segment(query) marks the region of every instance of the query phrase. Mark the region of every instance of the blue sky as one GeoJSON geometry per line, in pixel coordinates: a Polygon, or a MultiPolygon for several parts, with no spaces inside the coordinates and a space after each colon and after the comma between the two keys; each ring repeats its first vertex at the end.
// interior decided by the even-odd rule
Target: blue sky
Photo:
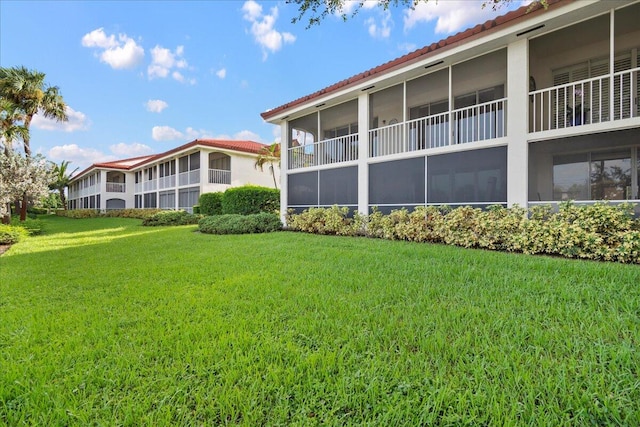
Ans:
{"type": "Polygon", "coordinates": [[[93,163],[162,152],[197,138],[249,139],[265,143],[280,141],[279,128],[263,122],[260,113],[325,87],[506,12],[504,8],[497,13],[481,7],[482,2],[474,0],[431,0],[412,11],[399,8],[384,11],[369,0],[356,17],[344,22],[338,17],[328,17],[321,25],[306,29],[304,23],[292,24],[297,8],[282,1],[29,1],[1,0],[0,5],[0,65],[4,67],[23,66],[46,73],[47,84],[58,86],[68,106],[69,122],[58,124],[36,117],[31,130],[31,148],[56,162],[68,160],[81,169],[93,163]]]}

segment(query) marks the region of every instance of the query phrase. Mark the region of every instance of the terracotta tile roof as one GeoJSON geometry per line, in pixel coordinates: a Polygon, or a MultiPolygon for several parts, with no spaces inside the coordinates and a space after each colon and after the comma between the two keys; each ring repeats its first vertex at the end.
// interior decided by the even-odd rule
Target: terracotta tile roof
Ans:
{"type": "Polygon", "coordinates": [[[89,171],[96,168],[101,168],[114,169],[127,170],[131,169],[134,165],[145,161],[153,156],[146,155],[148,156],[140,156],[132,158],[117,160],[109,162],[105,162],[95,163],[81,171],[81,172],[72,177],[72,181],[73,180],[83,175],[89,171]]]}
{"type": "MultiPolygon", "coordinates": [[[[337,91],[379,76],[392,70],[429,57],[468,41],[485,34],[489,31],[494,31],[538,15],[546,10],[539,4],[533,6],[533,10],[529,10],[530,6],[526,5],[484,23],[460,32],[449,37],[395,59],[334,84],[311,94],[295,100],[265,112],[261,113],[262,118],[267,120],[289,109],[337,91]]],[[[548,0],[549,8],[561,2],[568,2],[573,0],[548,0]]]]}
{"type": "Polygon", "coordinates": [[[199,146],[223,149],[227,150],[257,154],[267,145],[253,141],[245,140],[228,140],[206,139],[197,139],[165,152],[154,155],[142,156],[138,157],[107,162],[95,163],[73,177],[73,180],[83,175],[92,169],[101,168],[128,170],[139,167],[157,160],[188,149],[199,146]]]}

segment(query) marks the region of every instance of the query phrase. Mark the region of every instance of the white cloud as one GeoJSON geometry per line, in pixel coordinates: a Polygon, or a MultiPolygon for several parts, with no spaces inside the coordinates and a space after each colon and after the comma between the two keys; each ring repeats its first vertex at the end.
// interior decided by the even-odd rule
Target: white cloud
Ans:
{"type": "MultiPolygon", "coordinates": [[[[167,78],[170,74],[172,78],[180,82],[188,81],[179,70],[188,69],[188,62],[183,58],[184,52],[184,46],[178,46],[174,52],[169,49],[157,45],[151,49],[152,62],[147,69],[149,79],[158,78],[167,78]]],[[[189,79],[188,83],[195,84],[195,79],[189,79]]]]}
{"type": "Polygon", "coordinates": [[[58,122],[53,119],[47,118],[40,113],[34,116],[31,125],[38,129],[47,130],[54,130],[67,132],[71,132],[89,129],[90,123],[85,114],[79,111],[75,111],[72,107],[66,106],[66,113],[68,117],[68,121],[64,122],[58,122]]]}
{"type": "Polygon", "coordinates": [[[165,109],[168,107],[168,103],[162,100],[149,100],[145,105],[147,110],[151,112],[160,113],[165,109]]]}
{"type": "Polygon", "coordinates": [[[135,157],[147,155],[153,153],[153,149],[145,144],[137,143],[128,144],[122,143],[112,145],[109,147],[112,152],[119,157],[123,158],[126,157],[135,157]]]}
{"type": "Polygon", "coordinates": [[[388,10],[383,12],[383,15],[381,19],[379,25],[374,18],[368,18],[365,22],[368,28],[369,35],[374,38],[384,39],[389,37],[391,33],[391,28],[393,24],[391,14],[388,10]]]}
{"type": "Polygon", "coordinates": [[[55,146],[50,149],[47,157],[54,161],[68,160],[75,166],[78,166],[81,170],[94,163],[112,161],[118,159],[112,155],[107,155],[98,150],[91,148],[82,148],[75,144],[67,144],[60,146],[55,146]]]}
{"type": "Polygon", "coordinates": [[[239,140],[249,140],[258,142],[262,142],[260,137],[257,133],[247,130],[243,130],[241,131],[236,133],[232,139],[239,140]]]}
{"type": "Polygon", "coordinates": [[[219,77],[221,79],[225,79],[226,75],[226,71],[227,72],[225,68],[222,68],[215,73],[217,77],[219,77]]]}
{"type": "Polygon", "coordinates": [[[250,32],[253,36],[256,43],[262,47],[263,55],[263,60],[266,60],[269,52],[274,53],[280,50],[284,44],[291,44],[297,39],[293,34],[286,32],[280,32],[275,29],[275,24],[278,17],[278,8],[274,7],[270,9],[270,14],[263,15],[262,6],[253,0],[247,0],[242,7],[244,13],[243,18],[252,24],[250,32]]]}
{"type": "Polygon", "coordinates": [[[211,132],[202,129],[198,130],[188,126],[184,132],[183,132],[169,126],[154,126],[152,129],[152,138],[157,141],[162,141],[189,140],[201,138],[212,138],[211,132]]]}
{"type": "Polygon", "coordinates": [[[125,34],[119,34],[117,38],[113,34],[108,36],[102,27],[91,32],[84,35],[82,39],[82,45],[85,47],[101,49],[102,51],[98,56],[102,62],[106,63],[115,69],[124,69],[133,68],[141,62],[144,56],[144,49],[140,46],[132,39],[125,34]]]}
{"type": "Polygon", "coordinates": [[[409,9],[404,11],[404,31],[409,30],[419,23],[436,20],[435,32],[439,34],[450,34],[462,30],[470,25],[480,23],[493,18],[504,11],[498,12],[492,10],[491,7],[482,8],[480,2],[473,2],[473,4],[467,0],[438,1],[419,2],[413,10],[409,9]]]}
{"type": "Polygon", "coordinates": [[[398,45],[398,49],[403,52],[407,52],[407,53],[415,51],[418,47],[416,44],[412,43],[402,43],[398,45]]]}
{"type": "Polygon", "coordinates": [[[362,9],[372,9],[379,5],[379,0],[364,0],[364,2],[361,0],[346,0],[343,4],[341,9],[339,10],[339,14],[344,14],[348,15],[352,13],[361,2],[362,4],[362,9]]]}

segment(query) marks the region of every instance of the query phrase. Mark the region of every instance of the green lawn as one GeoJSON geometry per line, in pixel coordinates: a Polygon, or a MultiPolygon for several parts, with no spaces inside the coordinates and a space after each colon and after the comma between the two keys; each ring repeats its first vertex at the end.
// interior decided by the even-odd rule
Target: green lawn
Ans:
{"type": "Polygon", "coordinates": [[[110,218],[76,220],[53,217],[45,219],[47,234],[25,240],[0,257],[0,425],[270,425],[569,425],[640,425],[640,267],[481,251],[434,245],[289,233],[234,236],[194,234],[195,227],[145,228],[137,220],[110,218]]]}

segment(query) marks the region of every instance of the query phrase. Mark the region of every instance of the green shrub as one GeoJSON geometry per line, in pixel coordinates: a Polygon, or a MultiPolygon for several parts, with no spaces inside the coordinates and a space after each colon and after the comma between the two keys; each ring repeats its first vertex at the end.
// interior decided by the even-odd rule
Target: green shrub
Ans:
{"type": "Polygon", "coordinates": [[[43,207],[38,207],[32,206],[27,209],[27,213],[33,214],[36,215],[41,215],[46,214],[48,213],[48,209],[43,207]]]}
{"type": "Polygon", "coordinates": [[[248,215],[230,214],[207,216],[198,222],[200,232],[210,234],[239,234],[262,233],[277,231],[283,227],[278,215],[271,213],[263,212],[256,214],[248,215]]]}
{"type": "Polygon", "coordinates": [[[56,215],[75,219],[92,218],[99,217],[100,215],[99,211],[95,209],[75,209],[73,210],[57,210],[56,215]]]}
{"type": "Polygon", "coordinates": [[[222,206],[224,194],[223,192],[214,192],[210,193],[203,193],[199,198],[200,213],[204,215],[218,215],[222,214],[222,206]]]}
{"type": "Polygon", "coordinates": [[[44,226],[44,222],[38,219],[26,218],[25,221],[20,221],[18,217],[11,217],[11,225],[14,226],[23,228],[29,235],[38,235],[42,234],[44,226]]]}
{"type": "Polygon", "coordinates": [[[200,214],[200,206],[198,205],[194,205],[193,208],[193,214],[200,214]]]}
{"type": "Polygon", "coordinates": [[[222,200],[222,214],[238,214],[243,215],[256,214],[262,212],[278,213],[280,204],[280,190],[270,188],[246,185],[246,186],[231,188],[225,191],[222,200]]]}
{"type": "Polygon", "coordinates": [[[109,217],[129,218],[140,219],[145,219],[150,218],[159,213],[165,210],[154,208],[149,208],[141,209],[129,208],[127,209],[122,209],[108,210],[100,215],[108,218],[109,217]]]}
{"type": "Polygon", "coordinates": [[[452,209],[445,207],[417,207],[412,213],[405,209],[394,210],[388,216],[375,209],[366,217],[355,214],[353,219],[348,218],[348,208],[310,208],[299,214],[290,214],[287,218],[288,227],[292,230],[321,234],[354,235],[363,234],[369,237],[420,242],[444,243],[471,248],[523,252],[529,254],[545,254],[576,258],[633,263],[640,263],[640,219],[633,219],[633,204],[610,205],[604,201],[590,205],[576,205],[572,203],[561,203],[555,213],[550,206],[536,206],[528,210],[515,206],[507,209],[501,206],[492,206],[485,210],[474,208],[468,206],[452,209]]]}
{"type": "Polygon", "coordinates": [[[188,213],[182,210],[178,211],[168,210],[159,212],[143,220],[142,225],[145,226],[159,226],[182,225],[197,224],[202,217],[198,215],[188,213]]]}
{"type": "Polygon", "coordinates": [[[17,243],[25,237],[29,235],[28,231],[24,227],[13,225],[4,224],[0,224],[0,245],[11,245],[17,243]]]}

